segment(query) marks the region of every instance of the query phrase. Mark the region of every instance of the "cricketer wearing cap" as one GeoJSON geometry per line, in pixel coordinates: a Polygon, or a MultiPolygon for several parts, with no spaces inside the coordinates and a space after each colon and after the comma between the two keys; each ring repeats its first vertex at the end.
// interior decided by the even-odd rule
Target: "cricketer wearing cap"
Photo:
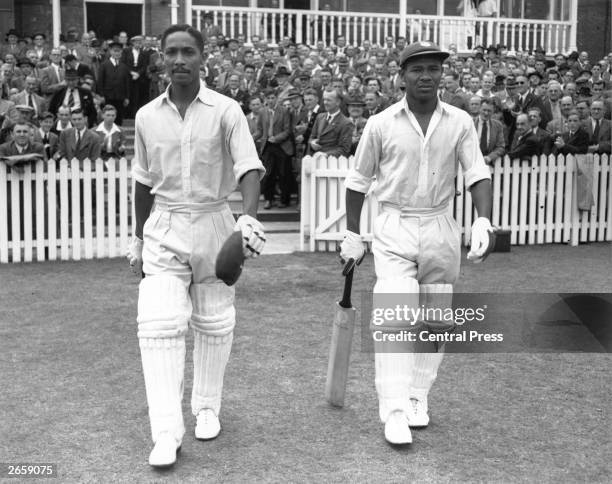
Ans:
{"type": "Polygon", "coordinates": [[[260,180],[264,170],[249,132],[247,121],[238,103],[207,88],[199,78],[200,65],[204,60],[202,35],[189,25],[173,25],[164,32],[162,42],[165,64],[171,83],[164,93],[141,108],[135,117],[135,154],[133,166],[136,220],[135,235],[128,249],[128,258],[135,269],[141,265],[145,276],[140,283],[138,306],[138,334],[154,448],[148,462],[155,467],[173,465],[185,431],[181,408],[185,353],[185,335],[190,324],[194,335],[194,378],[191,402],[192,412],[197,418],[195,437],[204,440],[215,438],[220,430],[219,416],[224,373],[231,349],[235,321],[234,290],[215,277],[215,259],[222,245],[234,231],[242,231],[245,257],[255,257],[262,249],[265,241],[263,227],[256,219],[260,180]],[[235,222],[226,200],[238,182],[242,191],[245,214],[235,222]]]}
{"type": "MultiPolygon", "coordinates": [[[[416,42],[405,48],[400,57],[401,74],[406,84],[406,96],[384,111],[369,118],[355,154],[355,163],[346,180],[347,232],[341,247],[341,259],[360,261],[365,251],[359,223],[363,201],[375,177],[377,182],[373,190],[380,204],[379,214],[374,223],[372,248],[377,279],[374,289],[375,302],[378,294],[401,293],[411,306],[450,308],[453,285],[459,275],[460,259],[460,231],[448,208],[455,194],[455,178],[460,163],[478,213],[472,228],[471,250],[467,258],[481,261],[489,244],[491,199],[490,172],[479,149],[479,140],[472,120],[466,112],[438,100],[437,93],[442,73],[442,61],[449,55],[430,42],[416,42]]],[[[375,382],[379,400],[379,415],[385,426],[385,438],[392,444],[404,444],[412,442],[409,426],[424,427],[429,421],[427,398],[444,353],[416,353],[408,346],[404,352],[389,351],[384,343],[375,342],[375,382]]]]}

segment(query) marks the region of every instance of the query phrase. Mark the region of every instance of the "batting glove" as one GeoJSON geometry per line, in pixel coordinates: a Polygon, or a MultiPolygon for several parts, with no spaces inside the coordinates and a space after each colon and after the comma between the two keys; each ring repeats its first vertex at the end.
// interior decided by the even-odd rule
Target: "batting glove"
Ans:
{"type": "Polygon", "coordinates": [[[242,231],[244,256],[247,258],[255,258],[260,255],[263,250],[266,240],[264,230],[264,226],[256,219],[248,215],[241,215],[238,219],[234,228],[234,231],[242,231]]]}
{"type": "Polygon", "coordinates": [[[492,250],[491,243],[494,239],[489,236],[493,233],[493,229],[488,218],[484,217],[479,217],[473,222],[471,230],[471,246],[467,256],[468,260],[471,260],[475,263],[479,263],[483,261],[491,250],[492,250]]]}
{"type": "Polygon", "coordinates": [[[129,262],[131,268],[133,273],[139,274],[142,270],[142,262],[143,240],[136,236],[133,236],[132,240],[129,245],[127,251],[127,258],[129,262]]]}
{"type": "Polygon", "coordinates": [[[350,231],[346,231],[345,237],[340,246],[340,256],[342,263],[346,265],[342,273],[346,275],[352,269],[355,264],[359,265],[362,261],[365,254],[365,247],[363,241],[363,237],[359,234],[350,231]]]}

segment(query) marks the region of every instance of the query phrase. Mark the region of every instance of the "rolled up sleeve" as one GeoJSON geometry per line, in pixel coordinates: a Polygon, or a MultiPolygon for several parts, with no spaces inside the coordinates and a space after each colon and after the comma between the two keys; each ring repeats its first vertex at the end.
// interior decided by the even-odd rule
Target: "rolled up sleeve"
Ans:
{"type": "Polygon", "coordinates": [[[226,141],[228,149],[233,161],[233,170],[235,178],[239,181],[248,171],[255,170],[259,171],[261,180],[265,173],[265,169],[260,159],[248,126],[248,122],[241,109],[237,103],[232,103],[231,107],[226,113],[226,120],[228,128],[226,141]]]}
{"type": "Polygon", "coordinates": [[[468,187],[481,180],[486,179],[491,179],[490,169],[486,164],[479,147],[478,137],[477,132],[471,120],[470,118],[464,127],[463,135],[459,142],[458,151],[459,160],[463,170],[465,182],[468,187]]]}
{"type": "Polygon", "coordinates": [[[349,172],[345,181],[345,187],[352,190],[363,193],[367,193],[374,179],[380,159],[382,142],[380,133],[374,119],[369,119],[364,129],[363,134],[359,142],[355,155],[355,165],[349,172]]]}
{"type": "Polygon", "coordinates": [[[147,152],[142,123],[142,119],[137,112],[135,122],[134,157],[132,163],[132,177],[137,181],[142,184],[150,187],[154,184],[148,169],[147,152]]]}

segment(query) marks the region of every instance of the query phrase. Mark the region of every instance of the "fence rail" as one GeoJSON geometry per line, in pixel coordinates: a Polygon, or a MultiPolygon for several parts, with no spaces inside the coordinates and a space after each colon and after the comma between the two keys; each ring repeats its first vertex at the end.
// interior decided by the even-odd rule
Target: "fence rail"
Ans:
{"type": "MultiPolygon", "coordinates": [[[[610,157],[606,155],[579,155],[578,159],[551,156],[534,157],[529,161],[510,160],[507,156],[497,161],[491,169],[493,200],[492,225],[511,231],[512,245],[555,243],[566,243],[577,245],[583,241],[612,241],[612,171],[610,167],[610,157]],[[579,160],[582,172],[592,176],[592,192],[594,203],[590,210],[579,211],[578,204],[577,164],[579,160]]],[[[335,251],[344,234],[346,218],[343,182],[355,158],[315,156],[303,158],[301,178],[301,219],[300,224],[301,250],[318,251],[335,251]]],[[[449,209],[461,228],[463,245],[469,244],[471,225],[476,215],[469,192],[464,185],[463,177],[460,172],[456,182],[457,195],[449,209]]],[[[361,230],[367,242],[371,242],[373,221],[378,213],[378,203],[373,195],[367,194],[361,218],[361,230]]]]}
{"type": "Polygon", "coordinates": [[[87,159],[81,162],[75,159],[70,162],[65,159],[59,161],[37,162],[34,167],[26,165],[22,173],[8,167],[0,162],[0,263],[30,261],[82,259],[117,257],[127,251],[130,221],[134,219],[127,188],[131,185],[128,160],[122,159],[103,161],[99,159],[93,162],[87,159]]]}
{"type": "Polygon", "coordinates": [[[359,45],[366,39],[383,46],[386,36],[405,36],[410,42],[428,40],[438,43],[444,49],[455,43],[459,52],[470,52],[475,45],[505,44],[509,50],[532,50],[540,46],[549,54],[572,51],[571,22],[504,18],[487,18],[427,15],[404,15],[378,13],[298,10],[292,9],[228,7],[210,6],[192,6],[192,25],[201,30],[203,26],[203,16],[206,11],[212,12],[214,24],[219,26],[224,34],[233,37],[243,33],[249,40],[253,35],[258,35],[276,45],[285,37],[293,37],[296,42],[315,46],[319,40],[329,44],[339,35],[345,35],[348,44],[359,45]]]}

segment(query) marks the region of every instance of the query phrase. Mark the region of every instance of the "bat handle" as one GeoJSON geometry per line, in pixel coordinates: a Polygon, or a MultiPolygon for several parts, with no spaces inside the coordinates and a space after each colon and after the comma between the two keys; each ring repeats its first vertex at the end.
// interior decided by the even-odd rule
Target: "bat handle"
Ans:
{"type": "Polygon", "coordinates": [[[352,308],[351,298],[352,280],[353,280],[354,268],[346,274],[344,286],[342,299],[339,303],[340,306],[344,308],[352,308]]]}

